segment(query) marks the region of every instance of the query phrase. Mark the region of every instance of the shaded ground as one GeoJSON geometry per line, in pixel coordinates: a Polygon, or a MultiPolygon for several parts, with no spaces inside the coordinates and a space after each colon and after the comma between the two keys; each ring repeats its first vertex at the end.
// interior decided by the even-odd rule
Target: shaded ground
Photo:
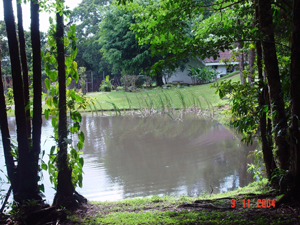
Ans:
{"type": "Polygon", "coordinates": [[[251,194],[246,196],[244,195],[234,196],[235,205],[232,205],[233,201],[232,198],[206,199],[193,201],[191,202],[180,199],[176,202],[171,202],[152,198],[149,202],[132,203],[124,201],[118,202],[91,204],[84,205],[81,209],[76,210],[63,224],[67,225],[80,224],[300,224],[300,209],[299,205],[282,205],[277,207],[273,200],[278,198],[271,196],[262,195],[256,196],[251,194]],[[266,199],[266,204],[262,205],[262,203],[258,204],[262,199],[266,199]],[[248,209],[248,199],[249,199],[250,206],[248,209]],[[243,200],[245,198],[245,206],[243,200]]]}
{"type": "MultiPolygon", "coordinates": [[[[71,212],[63,209],[58,210],[51,216],[50,211],[52,207],[45,209],[46,214],[39,214],[39,217],[30,217],[38,221],[35,224],[62,225],[75,225],[116,224],[132,225],[141,224],[238,224],[300,224],[300,204],[284,204],[280,205],[276,204],[281,197],[268,184],[267,179],[254,182],[246,186],[233,191],[211,195],[206,193],[199,197],[191,197],[187,196],[175,197],[170,196],[160,197],[156,196],[149,198],[137,198],[111,202],[90,202],[71,212]]],[[[16,213],[10,215],[0,218],[0,224],[24,224],[27,215],[16,213]],[[19,223],[14,221],[19,217],[19,223]]],[[[26,224],[34,224],[27,222],[26,224]]]]}

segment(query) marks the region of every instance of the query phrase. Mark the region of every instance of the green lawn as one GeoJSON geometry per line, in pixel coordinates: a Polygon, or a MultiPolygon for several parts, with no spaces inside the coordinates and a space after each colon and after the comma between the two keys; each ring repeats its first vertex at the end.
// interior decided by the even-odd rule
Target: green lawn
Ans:
{"type": "MultiPolygon", "coordinates": [[[[186,109],[190,108],[205,109],[209,109],[226,105],[229,100],[221,100],[216,92],[215,94],[216,89],[211,87],[211,83],[208,84],[177,88],[177,86],[166,89],[159,88],[147,89],[140,89],[135,92],[116,91],[108,92],[95,92],[89,93],[85,96],[92,98],[95,104],[88,107],[85,111],[90,111],[127,110],[138,109],[142,110],[145,109],[149,110],[152,109],[160,111],[168,109],[186,109]]],[[[230,79],[233,81],[239,81],[239,75],[236,74],[232,76],[231,74],[217,80],[226,80],[230,79]]],[[[14,109],[8,110],[8,116],[14,116],[14,109]]],[[[43,105],[44,110],[47,106],[43,105]]]]}
{"type": "MultiPolygon", "coordinates": [[[[208,109],[212,106],[221,106],[227,104],[229,100],[221,100],[217,94],[215,93],[216,89],[215,88],[211,88],[211,84],[206,84],[202,85],[198,85],[189,87],[185,87],[177,88],[176,86],[166,89],[158,88],[150,89],[142,89],[135,92],[114,91],[106,93],[107,92],[95,92],[86,94],[88,97],[92,97],[95,101],[95,106],[92,108],[95,110],[113,110],[117,108],[121,110],[140,109],[171,109],[175,108],[176,109],[197,108],[208,109]]],[[[233,81],[239,81],[239,75],[235,75],[227,78],[221,78],[221,80],[227,79],[231,79],[233,81]]]]}

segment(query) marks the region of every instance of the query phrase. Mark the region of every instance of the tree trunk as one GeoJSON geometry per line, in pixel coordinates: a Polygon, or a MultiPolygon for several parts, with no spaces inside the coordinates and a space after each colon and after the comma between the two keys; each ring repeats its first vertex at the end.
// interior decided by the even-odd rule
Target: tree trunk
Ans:
{"type": "MultiPolygon", "coordinates": [[[[272,151],[273,151],[272,146],[272,144],[271,133],[269,133],[267,127],[266,112],[262,112],[261,116],[260,117],[260,134],[262,143],[262,147],[263,157],[265,163],[267,176],[270,181],[272,173],[276,167],[276,166],[272,151]]],[[[261,90],[259,94],[259,105],[262,110],[265,106],[269,106],[269,103],[267,102],[265,98],[267,91],[268,91],[267,86],[264,81],[262,70],[262,56],[261,41],[256,41],[257,59],[258,74],[259,82],[259,90],[261,90]]]]}
{"type": "Polygon", "coordinates": [[[35,176],[36,182],[38,182],[38,165],[40,150],[41,131],[42,123],[42,115],[41,96],[42,92],[41,81],[42,74],[41,73],[41,45],[40,41],[39,20],[39,4],[37,0],[31,0],[31,38],[33,57],[33,89],[34,93],[33,100],[33,104],[32,135],[33,148],[31,152],[31,159],[33,163],[33,166],[35,169],[33,176],[35,176]]]}
{"type": "MultiPolygon", "coordinates": [[[[240,78],[241,84],[244,84],[245,83],[245,79],[243,75],[244,67],[244,55],[243,51],[239,53],[239,66],[240,78]]],[[[242,49],[242,45],[240,39],[238,39],[237,42],[238,50],[241,51],[242,49]]],[[[238,18],[237,24],[240,25],[240,21],[238,18]]]]}
{"type": "Polygon", "coordinates": [[[290,172],[292,176],[293,180],[293,187],[292,194],[298,201],[300,198],[300,191],[299,193],[300,187],[300,134],[299,130],[300,106],[300,71],[300,16],[299,12],[300,10],[300,0],[294,0],[293,9],[293,18],[292,23],[293,23],[291,55],[291,72],[290,76],[291,80],[290,90],[291,94],[291,106],[292,118],[290,130],[291,144],[291,159],[290,172]]]}
{"type": "MultiPolygon", "coordinates": [[[[16,0],[17,6],[18,29],[19,38],[20,50],[21,59],[23,76],[24,88],[24,96],[25,106],[30,106],[29,105],[29,86],[28,69],[26,52],[25,47],[26,47],[25,43],[25,39],[23,26],[22,13],[22,8],[21,4],[22,3],[17,0],[16,0]]],[[[27,107],[26,111],[27,125],[27,134],[29,139],[31,139],[31,126],[30,113],[30,109],[31,108],[27,107]]]]}
{"type": "Polygon", "coordinates": [[[254,75],[255,69],[254,70],[255,54],[255,49],[253,48],[252,50],[252,47],[249,51],[249,68],[248,83],[250,83],[252,85],[254,81],[254,77],[255,73],[254,75]]]}
{"type": "MultiPolygon", "coordinates": [[[[12,158],[11,151],[11,147],[10,136],[7,119],[7,115],[6,108],[4,92],[2,77],[1,64],[1,48],[0,50],[0,126],[1,130],[3,147],[6,167],[9,180],[10,180],[12,186],[13,192],[15,195],[17,192],[18,183],[17,176],[17,172],[13,157],[12,158]]],[[[0,45],[1,47],[1,42],[0,45]]]]}
{"type": "Polygon", "coordinates": [[[155,77],[156,79],[157,86],[161,87],[164,83],[163,84],[162,76],[162,72],[158,72],[155,77]]]}
{"type": "MultiPolygon", "coordinates": [[[[57,24],[56,27],[56,33],[57,55],[58,69],[59,91],[59,121],[58,134],[59,138],[58,143],[59,150],[57,155],[58,177],[57,191],[55,195],[53,204],[58,207],[62,206],[69,207],[77,203],[73,197],[75,190],[71,180],[72,171],[68,164],[67,153],[67,144],[66,140],[68,135],[67,128],[66,100],[66,80],[65,69],[64,46],[64,29],[63,16],[58,12],[56,15],[57,24]]],[[[57,0],[57,3],[64,3],[64,0],[57,0]]],[[[59,12],[62,9],[58,9],[59,12]]]]}
{"type": "MultiPolygon", "coordinates": [[[[253,86],[255,73],[254,74],[255,70],[254,66],[255,60],[255,48],[250,48],[249,53],[249,68],[248,83],[252,86],[253,86]]],[[[258,15],[257,8],[256,6],[254,16],[254,20],[251,25],[252,28],[254,29],[258,22],[258,15]]],[[[256,4],[256,0],[252,0],[253,4],[257,5],[256,4]]],[[[259,41],[260,47],[260,51],[261,49],[261,44],[259,41]]],[[[262,66],[260,72],[262,73],[262,66]]],[[[256,44],[258,44],[257,42],[256,44]]],[[[260,61],[261,59],[262,59],[261,57],[260,61]]],[[[260,62],[261,65],[261,61],[260,62]]]]}
{"type": "Polygon", "coordinates": [[[270,102],[272,106],[272,113],[274,113],[273,126],[275,133],[275,141],[277,149],[277,154],[279,162],[281,168],[286,170],[289,169],[289,144],[287,141],[287,119],[285,113],[283,97],[280,80],[278,64],[274,39],[274,33],[272,13],[270,0],[259,0],[259,7],[260,29],[265,37],[262,43],[264,54],[264,59],[267,78],[269,87],[270,97],[270,102]]]}
{"type": "Polygon", "coordinates": [[[16,33],[16,29],[15,25],[12,5],[12,1],[8,0],[9,1],[3,1],[4,11],[4,17],[6,25],[8,42],[9,46],[9,50],[11,62],[11,67],[13,82],[13,89],[15,105],[15,111],[17,130],[18,154],[18,175],[19,185],[17,193],[15,195],[15,200],[20,203],[22,203],[27,200],[32,199],[41,200],[41,198],[38,194],[36,181],[32,177],[32,169],[30,162],[29,149],[29,144],[27,135],[27,131],[25,111],[24,95],[23,86],[23,82],[21,74],[21,68],[19,56],[18,43],[16,33]]]}

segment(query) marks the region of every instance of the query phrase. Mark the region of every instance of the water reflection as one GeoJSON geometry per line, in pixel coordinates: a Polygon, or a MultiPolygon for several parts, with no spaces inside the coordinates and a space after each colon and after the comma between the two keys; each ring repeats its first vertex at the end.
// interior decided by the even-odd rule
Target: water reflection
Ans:
{"type": "MultiPolygon", "coordinates": [[[[91,200],[111,200],[154,195],[177,195],[186,194],[195,195],[206,192],[210,193],[212,189],[214,193],[233,190],[240,186],[244,186],[252,181],[252,175],[247,173],[247,163],[251,163],[251,159],[247,158],[248,154],[255,146],[248,147],[240,142],[236,136],[216,121],[199,119],[191,115],[183,117],[183,121],[174,121],[167,117],[143,118],[128,116],[103,117],[87,115],[83,117],[82,128],[86,138],[83,150],[85,159],[83,188],[78,191],[91,200]]],[[[51,136],[52,128],[50,122],[43,121],[43,142],[46,138],[51,136]]],[[[48,182],[46,193],[48,199],[52,201],[53,193],[48,182]]],[[[10,120],[11,136],[15,135],[15,128],[14,121],[10,120]]],[[[48,152],[54,141],[48,140],[44,148],[48,152]]]]}

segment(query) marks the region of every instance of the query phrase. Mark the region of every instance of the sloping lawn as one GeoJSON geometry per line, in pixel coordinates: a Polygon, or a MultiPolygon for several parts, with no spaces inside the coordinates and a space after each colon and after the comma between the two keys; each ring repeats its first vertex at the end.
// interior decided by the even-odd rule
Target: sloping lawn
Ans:
{"type": "MultiPolygon", "coordinates": [[[[213,106],[221,106],[227,104],[229,100],[221,100],[216,92],[215,94],[216,88],[211,88],[211,84],[205,84],[203,85],[198,85],[187,87],[183,87],[177,88],[176,86],[166,89],[159,88],[149,89],[141,89],[134,92],[115,91],[109,92],[98,92],[88,93],[87,96],[93,98],[95,101],[95,106],[92,107],[92,109],[97,110],[113,110],[117,108],[121,110],[139,109],[144,108],[150,109],[151,108],[172,108],[179,109],[190,108],[194,107],[208,109],[213,106]]],[[[230,79],[233,81],[239,81],[239,75],[235,75],[224,79],[230,79]]]]}

